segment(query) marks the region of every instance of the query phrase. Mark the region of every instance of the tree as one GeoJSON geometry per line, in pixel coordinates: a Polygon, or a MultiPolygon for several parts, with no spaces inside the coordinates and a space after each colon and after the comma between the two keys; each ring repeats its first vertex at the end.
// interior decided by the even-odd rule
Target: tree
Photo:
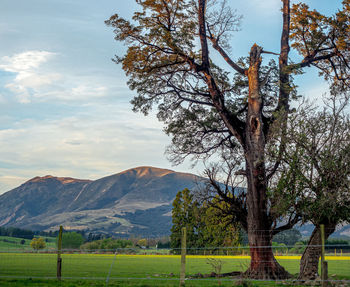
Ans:
{"type": "Polygon", "coordinates": [[[88,241],[80,246],[81,249],[85,250],[105,250],[114,251],[118,249],[128,249],[132,247],[133,247],[133,243],[129,240],[122,239],[104,238],[105,239],[100,239],[92,241],[88,241]]]}
{"type": "MultiPolygon", "coordinates": [[[[62,248],[65,249],[76,249],[80,247],[84,242],[85,240],[81,234],[76,232],[64,232],[62,235],[62,248]]],[[[57,243],[58,241],[58,236],[57,238],[57,243]]]]}
{"type": "Polygon", "coordinates": [[[228,204],[224,201],[221,200],[219,196],[218,196],[210,201],[203,201],[200,211],[200,220],[202,224],[202,242],[203,246],[208,247],[218,248],[223,247],[231,247],[238,246],[241,242],[241,228],[230,212],[228,212],[229,208],[228,204]]]}
{"type": "Polygon", "coordinates": [[[137,243],[138,246],[143,247],[147,247],[148,246],[147,239],[142,238],[144,239],[139,239],[137,243]]]}
{"type": "MultiPolygon", "coordinates": [[[[165,123],[165,133],[173,135],[172,144],[168,151],[174,163],[181,162],[187,155],[197,159],[206,158],[216,152],[227,157],[240,154],[245,164],[241,173],[245,178],[247,189],[245,205],[241,205],[241,200],[235,201],[235,197],[227,200],[240,215],[241,224],[247,231],[250,246],[251,262],[246,274],[253,278],[265,279],[272,278],[285,278],[290,275],[275,260],[271,246],[271,236],[289,227],[296,221],[291,219],[285,227],[276,227],[277,214],[270,214],[267,193],[270,180],[280,164],[280,157],[271,166],[266,166],[265,149],[270,137],[270,128],[278,118],[283,118],[281,128],[285,130],[290,102],[295,94],[291,73],[300,73],[306,66],[315,65],[326,79],[348,84],[348,45],[350,0],[343,1],[343,9],[332,17],[326,17],[315,11],[310,11],[305,4],[294,5],[291,16],[290,0],[283,0],[282,16],[283,20],[281,42],[278,53],[272,53],[255,44],[251,48],[248,59],[234,60],[228,54],[230,33],[237,30],[240,19],[226,2],[199,0],[167,0],[146,1],[135,0],[142,7],[142,12],[135,12],[132,23],[115,14],[105,23],[114,28],[116,40],[128,44],[127,54],[114,60],[121,65],[129,77],[128,86],[139,93],[132,101],[134,111],[140,111],[147,115],[153,105],[158,105],[158,118],[165,123]],[[231,71],[218,67],[209,54],[215,51],[226,61],[231,71]],[[291,46],[302,56],[302,60],[296,63],[289,63],[290,40],[294,41],[291,46]],[[267,65],[262,65],[262,56],[265,53],[278,56],[278,66],[273,60],[267,65]]],[[[281,156],[286,146],[282,139],[279,149],[281,156]]]]}
{"type": "Polygon", "coordinates": [[[41,249],[43,249],[47,246],[46,245],[44,238],[40,237],[38,238],[33,238],[30,244],[30,245],[33,249],[37,251],[41,249]]]}
{"type": "Polygon", "coordinates": [[[172,219],[173,223],[171,230],[171,246],[176,254],[179,252],[181,247],[181,231],[182,227],[186,227],[187,235],[187,247],[190,249],[189,252],[197,251],[203,248],[208,247],[212,249],[220,249],[220,247],[230,247],[238,245],[240,242],[240,229],[237,223],[232,220],[232,215],[228,213],[222,214],[227,207],[226,203],[222,201],[217,197],[210,202],[206,201],[200,203],[187,188],[182,191],[179,191],[173,203],[172,219]]]}
{"type": "Polygon", "coordinates": [[[193,195],[191,193],[189,189],[185,188],[183,191],[179,191],[176,196],[173,202],[172,217],[172,223],[170,239],[173,252],[179,254],[181,246],[182,228],[186,226],[186,234],[187,232],[186,241],[187,241],[186,245],[189,249],[193,248],[198,247],[199,231],[200,227],[199,216],[199,203],[193,199],[193,195]]]}
{"type": "Polygon", "coordinates": [[[321,224],[325,225],[325,235],[326,239],[334,232],[337,225],[350,220],[350,119],[344,111],[347,106],[348,98],[343,99],[333,96],[326,100],[324,110],[318,110],[311,106],[304,104],[297,113],[291,116],[287,136],[288,147],[285,152],[284,160],[287,165],[282,173],[278,192],[281,196],[280,201],[289,202],[291,212],[301,214],[303,222],[312,222],[315,226],[306,248],[302,256],[300,267],[299,279],[306,280],[315,279],[318,274],[318,265],[321,252],[321,224]]]}

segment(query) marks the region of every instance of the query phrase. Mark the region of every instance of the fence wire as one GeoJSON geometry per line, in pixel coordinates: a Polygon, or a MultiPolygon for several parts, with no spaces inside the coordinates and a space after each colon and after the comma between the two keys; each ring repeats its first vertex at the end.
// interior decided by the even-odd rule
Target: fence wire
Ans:
{"type": "MultiPolygon", "coordinates": [[[[170,281],[179,280],[180,274],[180,249],[132,248],[118,249],[80,250],[62,250],[62,279],[80,279],[105,280],[107,283],[114,280],[147,280],[170,281]]],[[[245,274],[251,263],[250,252],[253,250],[246,246],[230,247],[187,248],[186,263],[186,280],[212,280],[217,281],[219,277],[221,281],[250,280],[245,274]]],[[[57,250],[52,249],[35,252],[27,250],[15,250],[0,250],[0,278],[56,278],[57,258],[57,250]]],[[[326,260],[328,264],[328,275],[329,281],[350,283],[350,255],[349,250],[343,250],[340,245],[335,246],[327,246],[326,260]]],[[[293,246],[272,246],[276,261],[287,270],[292,276],[289,281],[298,282],[298,277],[301,253],[306,246],[301,246],[296,250],[293,246]]],[[[268,266],[270,262],[259,262],[268,266]]],[[[265,247],[260,247],[263,251],[265,247]]]]}

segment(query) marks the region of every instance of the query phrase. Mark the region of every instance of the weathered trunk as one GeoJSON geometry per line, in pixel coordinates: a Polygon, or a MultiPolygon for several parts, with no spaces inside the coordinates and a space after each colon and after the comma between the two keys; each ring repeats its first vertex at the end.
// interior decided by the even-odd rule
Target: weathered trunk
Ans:
{"type": "MultiPolygon", "coordinates": [[[[298,279],[303,280],[315,280],[318,276],[318,271],[319,259],[321,255],[321,249],[322,251],[321,244],[322,244],[321,237],[321,230],[320,225],[317,225],[313,231],[306,248],[303,253],[300,263],[300,270],[298,279]]],[[[336,224],[330,223],[325,224],[325,241],[335,230],[336,224]]]]}
{"type": "Polygon", "coordinates": [[[259,72],[261,61],[260,56],[262,49],[256,45],[251,48],[250,59],[250,67],[248,71],[249,91],[247,120],[246,121],[245,148],[246,170],[247,182],[248,186],[247,191],[247,203],[248,215],[247,219],[248,231],[248,238],[250,247],[251,259],[250,266],[246,273],[250,278],[259,279],[283,279],[288,277],[288,273],[284,269],[275,259],[271,247],[271,235],[270,231],[271,223],[268,215],[266,194],[267,188],[267,184],[264,153],[266,143],[263,128],[263,121],[262,114],[263,100],[260,92],[259,83],[259,72]]]}

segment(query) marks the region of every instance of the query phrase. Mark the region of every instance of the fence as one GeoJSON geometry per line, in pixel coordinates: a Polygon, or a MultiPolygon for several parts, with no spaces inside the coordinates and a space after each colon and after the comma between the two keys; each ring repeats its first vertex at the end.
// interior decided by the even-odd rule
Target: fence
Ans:
{"type": "MultiPolygon", "coordinates": [[[[215,284],[232,286],[233,281],[250,280],[245,272],[251,264],[250,249],[246,246],[224,247],[190,248],[186,245],[186,232],[183,233],[182,247],[178,249],[136,248],[85,250],[63,250],[49,249],[38,252],[20,249],[0,250],[0,278],[24,278],[77,279],[103,280],[107,283],[114,281],[146,281],[151,285],[156,280],[158,285],[163,282],[183,285],[188,282],[201,286],[205,280],[215,284]]],[[[320,276],[316,281],[305,282],[311,284],[329,282],[350,284],[350,250],[346,249],[347,246],[335,245],[322,245],[313,247],[323,247],[321,262],[318,272],[321,276],[321,267],[323,266],[323,274],[328,273],[328,279],[325,275],[321,281],[320,276]]],[[[299,244],[297,249],[295,246],[277,245],[272,246],[273,252],[278,263],[290,273],[292,277],[284,281],[288,284],[301,283],[298,277],[301,254],[305,246],[299,244]]],[[[260,253],[259,248],[265,247],[255,247],[260,253]]]]}
{"type": "MultiPolygon", "coordinates": [[[[180,281],[181,255],[173,255],[173,250],[145,249],[134,249],[100,250],[85,251],[79,250],[63,250],[61,255],[62,261],[62,278],[89,279],[113,281],[111,280],[157,280],[180,281]]],[[[185,276],[187,280],[216,280],[221,274],[236,271],[229,277],[222,278],[222,280],[240,280],[245,277],[243,272],[249,267],[250,262],[249,249],[244,247],[239,247],[241,255],[231,255],[233,248],[218,248],[189,249],[185,264],[185,276]]],[[[38,252],[0,251],[0,277],[5,278],[57,278],[57,255],[54,249],[38,252]]],[[[335,254],[326,254],[325,258],[328,262],[329,281],[345,280],[350,284],[350,256],[335,254]]],[[[295,278],[289,280],[297,280],[296,275],[299,271],[300,255],[285,254],[279,247],[274,247],[276,260],[295,278]]]]}

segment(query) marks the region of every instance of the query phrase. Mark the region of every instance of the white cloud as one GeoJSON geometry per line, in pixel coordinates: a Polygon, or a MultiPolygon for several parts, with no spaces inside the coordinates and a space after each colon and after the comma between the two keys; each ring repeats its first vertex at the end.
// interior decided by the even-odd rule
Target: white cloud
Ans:
{"type": "Polygon", "coordinates": [[[41,70],[40,66],[47,62],[56,54],[48,51],[36,51],[34,50],[21,53],[10,56],[3,57],[0,62],[0,69],[9,72],[15,73],[16,75],[12,82],[5,85],[5,87],[15,94],[20,103],[30,103],[32,94],[39,92],[40,88],[50,85],[61,78],[61,75],[57,73],[49,73],[41,70]]]}
{"type": "Polygon", "coordinates": [[[32,71],[38,68],[42,64],[48,61],[51,57],[56,54],[51,52],[45,51],[39,51],[35,50],[33,51],[28,51],[10,56],[6,56],[1,59],[0,69],[5,71],[17,73],[21,73],[27,71],[32,71]]]}
{"type": "Polygon", "coordinates": [[[72,95],[75,99],[76,97],[80,98],[86,96],[98,97],[102,97],[105,95],[107,88],[105,87],[92,87],[81,85],[78,86],[72,89],[72,95]]]}
{"type": "MultiPolygon", "coordinates": [[[[67,176],[82,178],[95,179],[119,172],[125,169],[143,165],[151,165],[168,168],[172,167],[163,154],[166,146],[169,144],[169,140],[159,127],[159,123],[153,118],[135,114],[127,110],[116,110],[116,106],[108,110],[96,110],[94,115],[88,111],[84,114],[64,118],[57,120],[22,120],[11,128],[0,130],[0,143],[1,147],[0,154],[0,189],[4,186],[10,186],[11,182],[2,179],[1,176],[10,176],[12,171],[16,169],[16,176],[20,179],[46,175],[67,176]]],[[[18,180],[13,182],[12,188],[18,185],[18,180]]],[[[10,189],[0,190],[2,192],[10,189]]]]}
{"type": "Polygon", "coordinates": [[[47,63],[58,54],[46,51],[28,51],[25,52],[1,58],[0,63],[0,70],[15,73],[14,79],[5,84],[5,88],[12,92],[20,103],[29,103],[33,101],[50,101],[54,99],[66,101],[79,101],[83,100],[101,98],[107,95],[108,88],[104,86],[83,77],[78,77],[66,74],[65,75],[52,71],[52,67],[43,64],[47,63]]]}

